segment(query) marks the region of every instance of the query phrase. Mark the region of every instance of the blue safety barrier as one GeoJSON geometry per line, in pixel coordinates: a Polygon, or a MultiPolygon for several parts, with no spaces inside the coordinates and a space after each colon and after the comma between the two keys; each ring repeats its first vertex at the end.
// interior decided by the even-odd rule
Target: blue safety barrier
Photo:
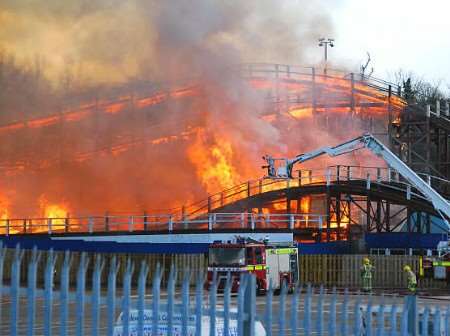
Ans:
{"type": "Polygon", "coordinates": [[[205,278],[203,273],[193,275],[189,269],[177,270],[172,266],[166,283],[162,284],[162,269],[150,270],[146,263],[135,264],[129,259],[121,266],[113,257],[108,265],[99,254],[89,260],[85,252],[78,256],[75,264],[73,254],[66,252],[59,261],[57,255],[51,251],[46,254],[45,260],[41,260],[41,253],[35,248],[25,259],[23,250],[18,246],[13,250],[6,250],[0,246],[0,334],[5,335],[70,335],[100,335],[105,334],[114,336],[187,335],[211,336],[258,335],[364,335],[370,336],[399,335],[450,335],[450,302],[432,306],[418,304],[416,296],[408,296],[403,300],[370,295],[350,294],[348,290],[327,289],[322,286],[314,288],[309,284],[299,284],[292,290],[284,284],[277,294],[270,283],[265,297],[256,297],[256,277],[242,272],[237,293],[232,293],[233,278],[237,274],[212,274],[209,278],[209,292],[204,291],[205,278]],[[122,287],[117,289],[116,282],[120,266],[121,267],[122,287]],[[43,273],[44,283],[38,283],[38,273],[43,273]],[[76,274],[76,281],[70,283],[70,274],[76,274]],[[190,287],[192,276],[196,277],[195,286],[190,287]],[[6,257],[11,258],[11,263],[5,264],[6,257]],[[149,270],[154,275],[149,279],[149,270]]]}

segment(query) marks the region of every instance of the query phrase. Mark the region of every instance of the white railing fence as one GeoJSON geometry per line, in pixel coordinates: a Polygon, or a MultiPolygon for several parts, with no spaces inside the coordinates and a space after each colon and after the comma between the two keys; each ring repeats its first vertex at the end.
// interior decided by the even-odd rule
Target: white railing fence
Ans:
{"type": "Polygon", "coordinates": [[[328,290],[321,286],[315,288],[308,284],[298,284],[291,294],[284,285],[277,297],[270,287],[264,298],[256,296],[256,278],[250,274],[240,273],[238,293],[231,293],[232,278],[238,275],[227,273],[224,287],[218,285],[217,274],[209,275],[209,291],[204,290],[205,278],[203,273],[191,274],[189,270],[179,272],[171,266],[166,289],[162,290],[161,277],[162,271],[158,265],[150,284],[148,264],[134,265],[129,259],[126,263],[121,289],[116,286],[119,265],[114,257],[107,266],[98,254],[91,262],[83,252],[77,265],[68,251],[60,261],[52,252],[48,253],[44,263],[39,263],[40,253],[35,249],[26,262],[23,258],[24,251],[16,247],[11,265],[5,265],[5,249],[0,249],[0,334],[5,335],[39,334],[80,335],[237,335],[388,335],[450,335],[450,306],[444,300],[442,305],[418,305],[416,296],[407,296],[404,300],[396,297],[350,294],[347,290],[339,292],[335,289],[328,290]],[[3,278],[4,267],[11,267],[11,279],[7,284],[3,278]],[[38,272],[44,272],[44,285],[36,282],[38,272]],[[76,281],[72,284],[68,278],[71,272],[76,272],[76,281]],[[26,285],[21,282],[21,271],[26,273],[26,285]],[[194,287],[189,285],[192,275],[196,278],[194,287]],[[55,273],[55,263],[61,263],[55,273]]]}

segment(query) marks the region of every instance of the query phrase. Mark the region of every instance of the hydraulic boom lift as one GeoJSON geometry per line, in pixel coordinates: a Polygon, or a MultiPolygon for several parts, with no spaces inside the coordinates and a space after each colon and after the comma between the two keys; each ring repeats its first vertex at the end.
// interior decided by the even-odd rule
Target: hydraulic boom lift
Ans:
{"type": "Polygon", "coordinates": [[[280,158],[274,158],[268,155],[262,157],[268,164],[262,168],[267,168],[268,172],[268,178],[282,178],[280,179],[292,178],[292,169],[295,164],[304,162],[315,158],[324,154],[334,157],[361,149],[366,148],[373,152],[376,155],[384,159],[387,164],[396,171],[415,188],[419,191],[432,203],[434,208],[442,217],[446,225],[447,233],[450,233],[450,226],[448,220],[450,217],[450,203],[435,190],[394,154],[382,143],[370,134],[365,134],[361,136],[333,147],[323,147],[305,154],[299,155],[292,159],[280,158]],[[279,167],[275,167],[276,160],[283,162],[279,167]]]}

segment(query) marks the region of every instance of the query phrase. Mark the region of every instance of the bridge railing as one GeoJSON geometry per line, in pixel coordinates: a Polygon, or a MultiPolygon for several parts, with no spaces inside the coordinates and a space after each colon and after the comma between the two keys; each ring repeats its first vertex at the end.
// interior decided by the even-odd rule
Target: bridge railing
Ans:
{"type": "Polygon", "coordinates": [[[12,219],[0,220],[0,234],[8,235],[21,234],[59,234],[82,233],[92,233],[99,232],[103,233],[116,232],[158,232],[165,233],[180,232],[178,233],[199,231],[206,232],[213,232],[232,229],[253,230],[275,229],[282,230],[292,230],[312,227],[321,229],[326,220],[326,216],[319,214],[269,214],[247,213],[211,213],[192,219],[177,219],[172,214],[152,215],[116,215],[63,218],[46,218],[12,219]]]}
{"type": "Polygon", "coordinates": [[[365,181],[370,188],[370,183],[377,183],[406,192],[410,195],[421,197],[409,184],[402,180],[397,171],[386,167],[372,167],[339,165],[318,169],[304,169],[296,171],[293,175],[297,178],[287,179],[278,179],[264,178],[249,181],[225,190],[219,193],[213,194],[201,201],[182,208],[180,217],[185,218],[195,218],[204,214],[210,213],[223,208],[238,201],[246,199],[250,202],[252,197],[271,191],[281,191],[288,188],[306,186],[354,181],[365,181]]]}
{"type": "MultiPolygon", "coordinates": [[[[385,167],[368,167],[337,165],[321,169],[303,169],[295,172],[296,178],[290,179],[270,179],[266,178],[250,181],[209,196],[206,200],[182,208],[181,212],[171,214],[123,215],[89,216],[70,218],[44,218],[0,219],[0,234],[34,234],[114,232],[139,232],[143,231],[154,232],[165,232],[197,230],[210,231],[228,229],[292,229],[312,227],[320,228],[325,221],[325,214],[286,214],[286,208],[274,208],[258,210],[258,214],[241,212],[253,207],[251,203],[254,197],[267,192],[282,192],[290,188],[337,184],[353,181],[361,181],[369,190],[372,183],[376,183],[404,193],[406,198],[417,197],[424,199],[422,195],[402,179],[396,171],[385,167]],[[236,207],[236,201],[245,200],[246,204],[241,207],[236,207]],[[226,208],[233,204],[233,208],[226,208]],[[236,212],[235,208],[242,209],[236,212]]],[[[254,208],[258,208],[255,202],[254,208]]]]}
{"type": "MultiPolygon", "coordinates": [[[[366,86],[368,86],[377,90],[384,95],[390,91],[397,96],[401,96],[401,88],[399,85],[380,79],[370,76],[366,76],[359,73],[351,73],[346,71],[328,68],[304,67],[300,66],[279,64],[263,63],[246,63],[240,65],[240,73],[243,78],[256,78],[260,77],[272,79],[286,79],[300,81],[322,80],[331,79],[351,81],[358,83],[362,83],[366,86]]],[[[357,89],[365,89],[361,87],[357,89]]]]}

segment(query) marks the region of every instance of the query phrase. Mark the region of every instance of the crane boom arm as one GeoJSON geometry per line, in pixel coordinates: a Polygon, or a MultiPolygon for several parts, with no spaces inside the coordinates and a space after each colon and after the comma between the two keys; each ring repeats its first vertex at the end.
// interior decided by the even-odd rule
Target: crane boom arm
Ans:
{"type": "MultiPolygon", "coordinates": [[[[414,187],[418,190],[432,203],[434,207],[441,215],[443,214],[450,219],[450,203],[435,190],[394,154],[382,143],[370,134],[365,134],[361,136],[333,147],[325,147],[303,154],[299,155],[292,159],[275,159],[269,156],[264,157],[268,163],[268,178],[292,178],[292,169],[295,164],[304,162],[325,154],[333,157],[364,148],[368,149],[376,155],[382,158],[390,167],[394,169],[406,180],[414,187]],[[286,165],[278,167],[275,171],[274,162],[278,160],[284,161],[286,165]]],[[[450,232],[450,225],[444,217],[444,219],[450,232]]]]}

